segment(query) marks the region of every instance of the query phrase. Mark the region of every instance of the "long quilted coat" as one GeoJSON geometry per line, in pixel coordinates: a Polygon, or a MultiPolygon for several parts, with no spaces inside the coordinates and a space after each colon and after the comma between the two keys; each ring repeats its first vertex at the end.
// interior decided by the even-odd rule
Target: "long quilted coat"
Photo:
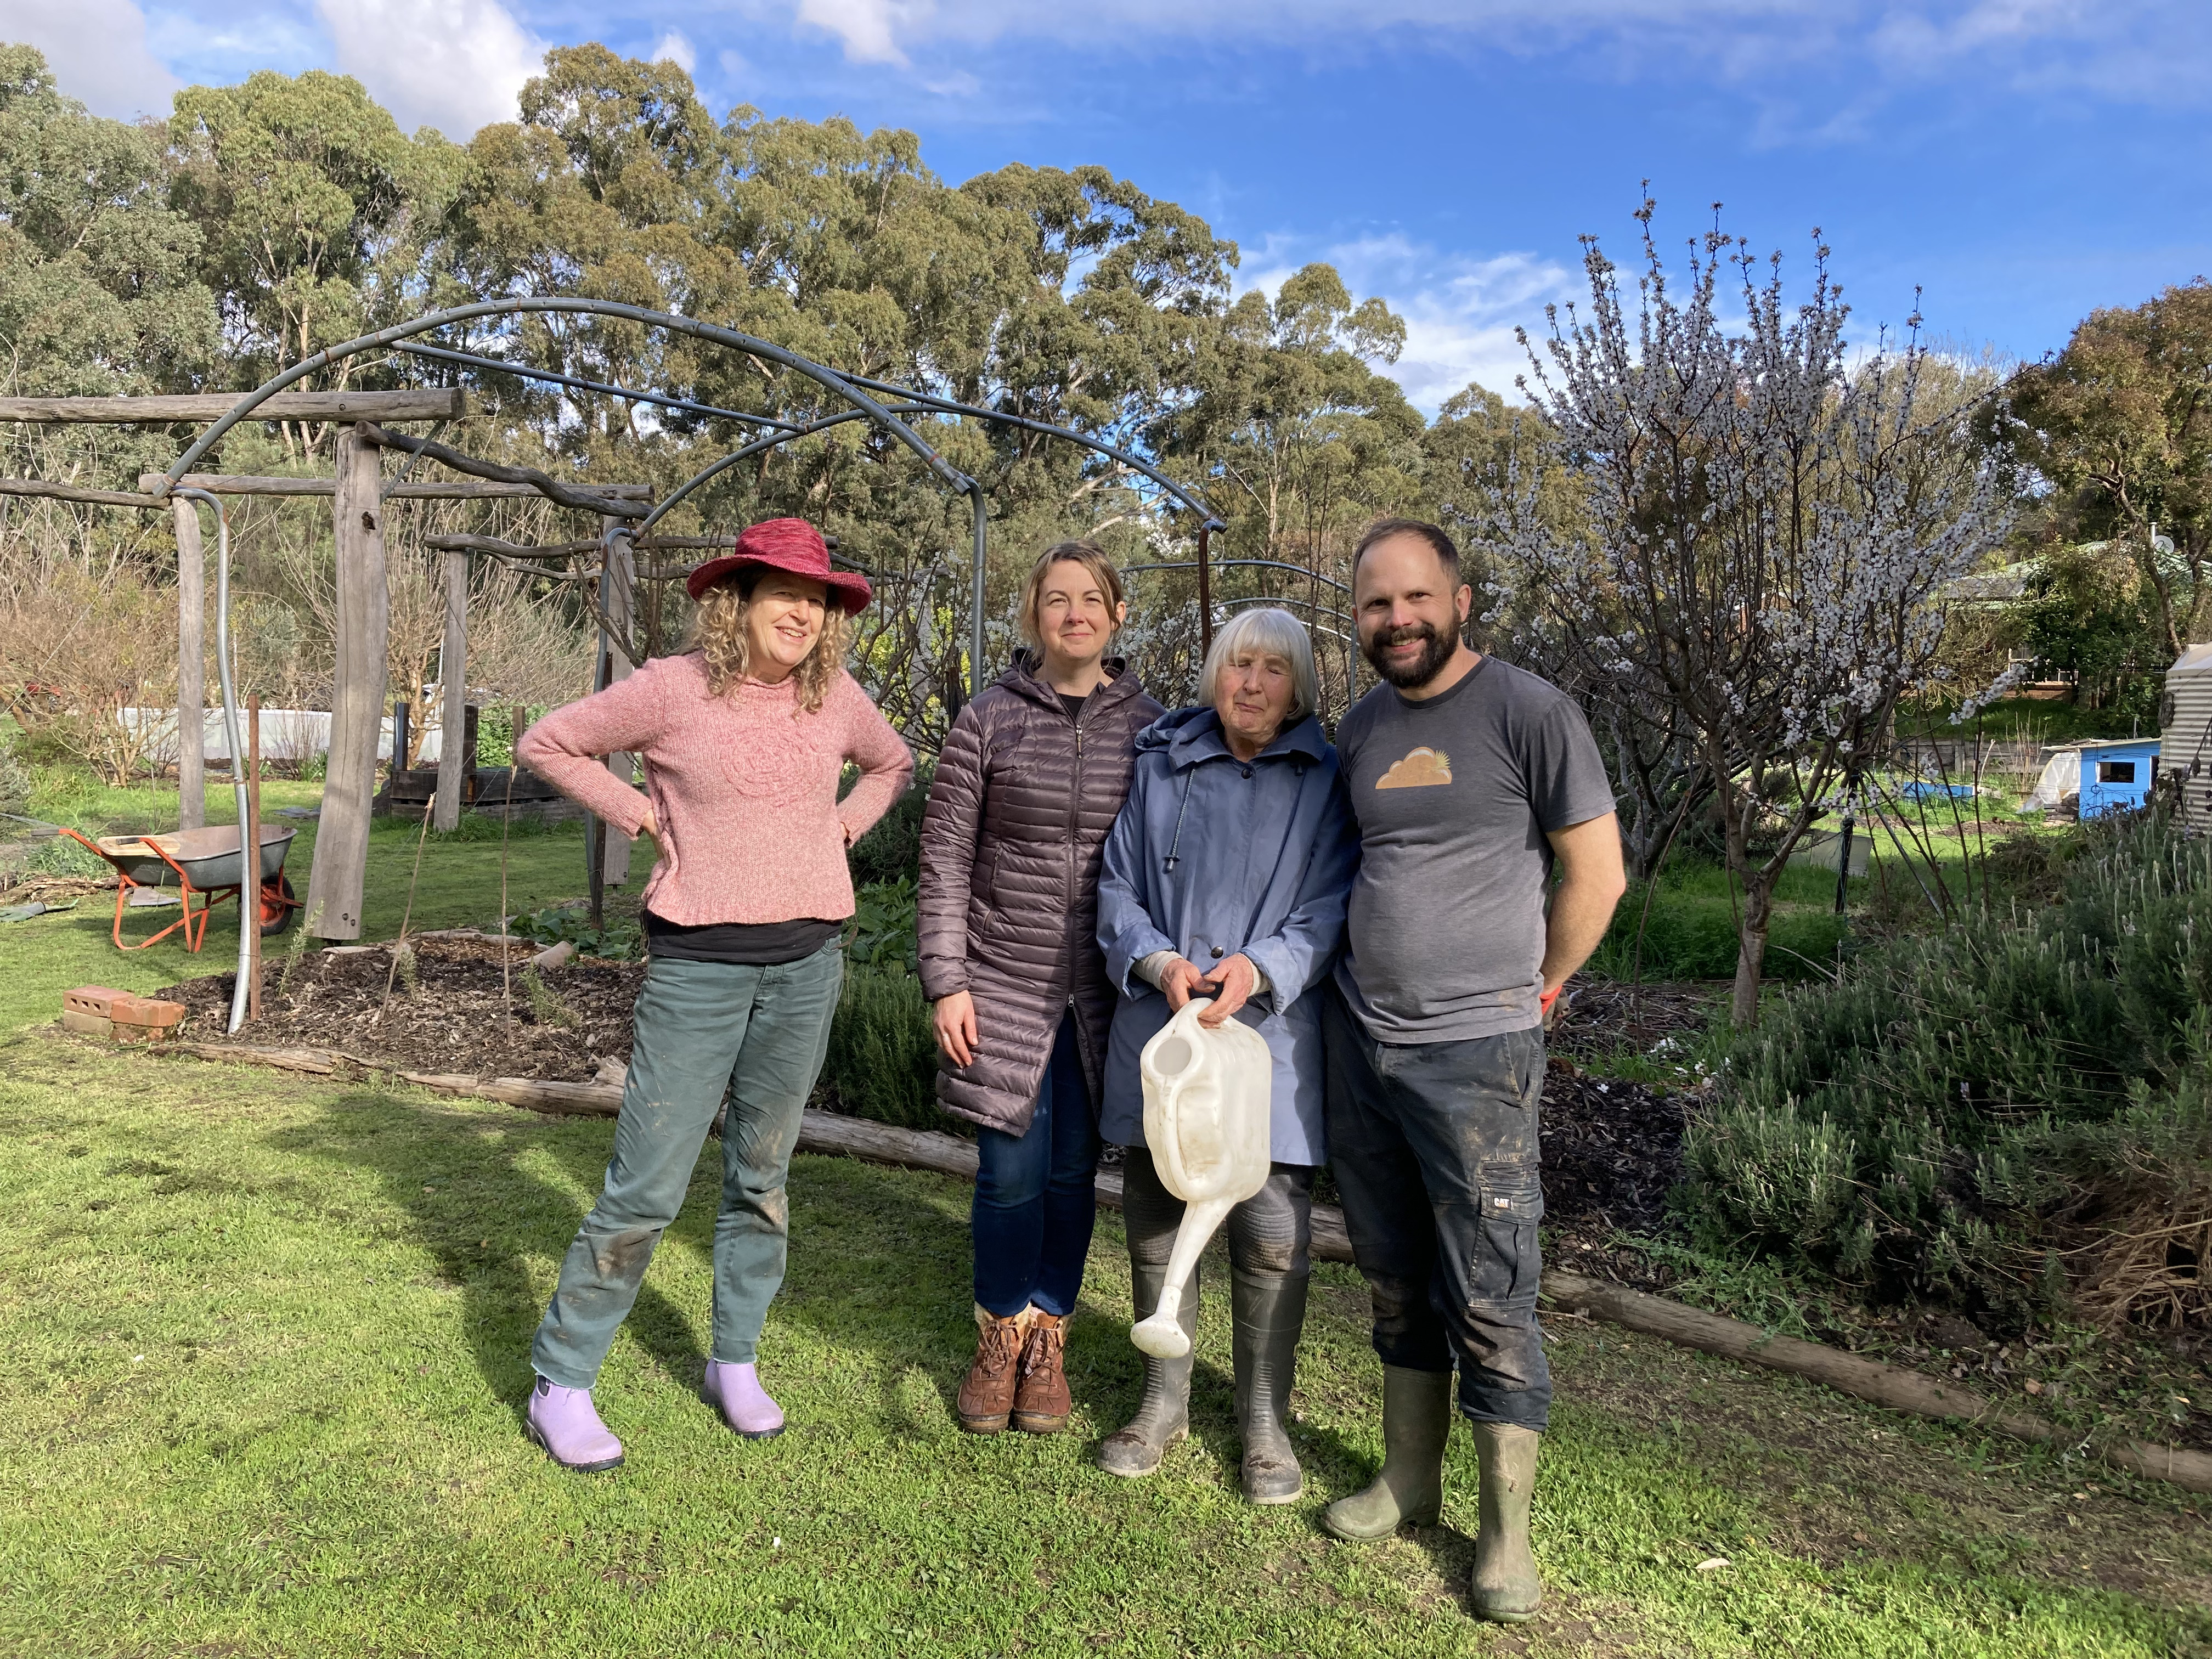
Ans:
{"type": "Polygon", "coordinates": [[[979,1041],[972,1064],[959,1068],[941,1059],[936,1092],[944,1109],[961,1118],[1017,1135],[1026,1133],[1060,1018],[1073,1005],[1081,1057],[1094,1109],[1101,1096],[1108,1032],[1116,999],[1095,934],[1102,849],[1130,787],[1136,735],[1164,711],[1118,663],[1073,720],[1028,653],[960,712],[941,750],[922,825],[919,904],[920,970],[925,994],[933,1001],[964,988],[974,1000],[979,1041]]]}

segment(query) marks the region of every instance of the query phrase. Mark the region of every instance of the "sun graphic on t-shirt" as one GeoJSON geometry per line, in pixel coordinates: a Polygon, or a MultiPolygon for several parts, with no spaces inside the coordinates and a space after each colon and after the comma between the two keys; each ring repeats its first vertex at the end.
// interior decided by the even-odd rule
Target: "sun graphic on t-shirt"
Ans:
{"type": "Polygon", "coordinates": [[[1426,746],[1418,746],[1391,765],[1376,782],[1376,790],[1441,786],[1453,782],[1449,758],[1446,752],[1426,746]]]}

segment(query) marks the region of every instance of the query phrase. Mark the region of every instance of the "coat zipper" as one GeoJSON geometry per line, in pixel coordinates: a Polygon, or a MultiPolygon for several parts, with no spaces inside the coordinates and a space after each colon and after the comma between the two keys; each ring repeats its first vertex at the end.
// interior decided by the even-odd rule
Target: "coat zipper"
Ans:
{"type": "MultiPolygon", "coordinates": [[[[1077,895],[1074,854],[1079,823],[1079,805],[1083,772],[1083,743],[1082,713],[1072,719],[1074,739],[1073,774],[1071,788],[1064,866],[1064,894],[1062,956],[1066,972],[1067,1008],[1076,1007],[1074,954],[1070,940],[1077,895]]],[[[1091,703],[1085,698],[1083,713],[1087,713],[1091,703]]]]}

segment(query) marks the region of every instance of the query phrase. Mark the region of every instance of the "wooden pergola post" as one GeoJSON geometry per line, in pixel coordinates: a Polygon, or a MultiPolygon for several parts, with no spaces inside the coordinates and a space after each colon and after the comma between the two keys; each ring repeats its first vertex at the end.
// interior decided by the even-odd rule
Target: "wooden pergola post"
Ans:
{"type": "Polygon", "coordinates": [[[204,553],[198,502],[175,498],[171,504],[178,556],[179,653],[176,726],[180,829],[204,828],[205,822],[204,756],[205,653],[204,644],[205,581],[204,553]]]}
{"type": "MultiPolygon", "coordinates": [[[[604,517],[601,521],[607,556],[601,582],[601,601],[606,617],[629,638],[634,635],[635,568],[632,544],[626,520],[604,517]]],[[[627,882],[633,842],[629,837],[601,829],[601,880],[605,884],[618,885],[627,882]]],[[[629,676],[631,662],[603,627],[599,639],[599,671],[594,689],[602,689],[629,676]]],[[[628,751],[608,755],[605,763],[611,773],[627,785],[635,777],[635,757],[628,751]]]]}
{"type": "Polygon", "coordinates": [[[333,518],[337,560],[336,667],[329,759],[304,921],[307,934],[326,939],[354,940],[362,932],[369,823],[386,690],[389,606],[380,493],[380,450],[349,422],[337,434],[333,518]]]}
{"type": "Polygon", "coordinates": [[[472,759],[465,743],[466,685],[467,556],[464,551],[448,550],[442,554],[445,584],[445,620],[440,665],[441,692],[441,740],[433,823],[440,832],[457,830],[464,793],[465,769],[472,759]]]}

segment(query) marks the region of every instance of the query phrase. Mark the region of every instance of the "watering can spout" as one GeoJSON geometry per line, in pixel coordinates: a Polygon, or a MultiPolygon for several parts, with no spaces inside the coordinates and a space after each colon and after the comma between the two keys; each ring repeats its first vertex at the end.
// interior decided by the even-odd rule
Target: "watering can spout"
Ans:
{"type": "Polygon", "coordinates": [[[1270,1173],[1272,1055],[1260,1034],[1233,1018],[1212,1030],[1197,1023],[1208,1001],[1193,999],[1147,1043],[1139,1057],[1146,1142],[1163,1186],[1187,1204],[1172,1249],[1159,1302],[1151,1316],[1133,1328],[1131,1339],[1139,1349],[1158,1358],[1181,1358],[1190,1347],[1177,1316],[1189,1280],[1210,1238],[1235,1206],[1260,1190],[1270,1173]]]}

